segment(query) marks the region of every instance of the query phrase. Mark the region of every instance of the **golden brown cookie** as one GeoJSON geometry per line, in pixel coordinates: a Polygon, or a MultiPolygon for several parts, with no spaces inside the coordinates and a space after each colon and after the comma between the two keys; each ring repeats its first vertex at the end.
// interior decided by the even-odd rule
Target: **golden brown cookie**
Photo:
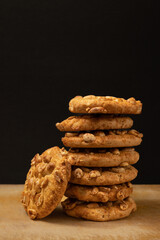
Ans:
{"type": "Polygon", "coordinates": [[[100,115],[92,114],[94,115],[90,115],[72,116],[70,117],[60,123],[57,123],[56,126],[60,131],[84,131],[100,130],[113,129],[124,129],[131,128],[133,124],[133,120],[130,117],[126,116],[122,116],[104,115],[100,115]]]}
{"type": "Polygon", "coordinates": [[[107,149],[106,148],[100,149],[95,149],[97,148],[92,149],[88,148],[87,149],[79,148],[81,149],[76,149],[72,148],[74,149],[70,149],[67,156],[68,160],[71,164],[72,165],[80,166],[93,167],[107,167],[122,166],[126,166],[129,164],[135,164],[139,159],[139,153],[134,150],[134,148],[125,148],[119,149],[115,148],[107,149]]]}
{"type": "Polygon", "coordinates": [[[95,168],[77,167],[73,166],[72,169],[70,182],[73,183],[83,185],[109,185],[120,184],[126,182],[132,181],[135,177],[136,178],[138,171],[133,166],[129,165],[127,166],[122,167],[102,168],[95,168]]]}
{"type": "Polygon", "coordinates": [[[27,213],[31,219],[38,219],[43,218],[50,214],[56,207],[61,200],[66,190],[71,171],[70,166],[66,159],[66,154],[67,154],[66,150],[62,149],[58,147],[54,147],[45,151],[42,155],[36,154],[34,158],[32,159],[31,163],[31,167],[28,173],[21,199],[23,205],[27,213]]]}
{"type": "Polygon", "coordinates": [[[87,133],[83,132],[79,133],[76,132],[72,133],[67,132],[63,138],[62,139],[63,144],[67,147],[76,148],[111,148],[124,147],[128,147],[140,145],[142,140],[143,134],[133,129],[131,130],[123,130],[95,131],[87,133]]]}
{"type": "Polygon", "coordinates": [[[91,113],[114,114],[140,114],[142,110],[142,104],[140,101],[136,101],[135,98],[132,97],[128,99],[120,98],[109,96],[99,96],[90,95],[83,97],[81,96],[77,96],[70,100],[69,105],[69,110],[74,113],[88,113],[93,114],[91,113]]]}
{"type": "Polygon", "coordinates": [[[132,198],[130,197],[127,198],[123,200],[119,200],[114,202],[98,203],[93,203],[82,202],[75,199],[71,199],[69,198],[62,202],[62,207],[66,214],[73,217],[96,221],[107,221],[120,219],[129,216],[131,213],[136,211],[136,204],[132,198]]]}
{"type": "Polygon", "coordinates": [[[71,198],[76,198],[77,200],[89,202],[104,202],[111,201],[122,200],[131,195],[131,194],[133,190],[132,184],[129,182],[128,183],[118,184],[120,185],[100,186],[90,186],[78,185],[69,183],[67,189],[65,193],[65,196],[71,198]]]}

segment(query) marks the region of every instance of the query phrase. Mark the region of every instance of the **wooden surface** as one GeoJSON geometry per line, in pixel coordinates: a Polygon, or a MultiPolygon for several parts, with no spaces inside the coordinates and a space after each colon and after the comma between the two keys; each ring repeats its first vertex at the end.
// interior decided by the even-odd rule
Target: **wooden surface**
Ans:
{"type": "Polygon", "coordinates": [[[72,218],[65,215],[60,206],[49,216],[44,219],[34,221],[29,219],[24,210],[19,200],[23,185],[0,185],[0,240],[17,240],[21,239],[26,240],[50,240],[52,239],[57,240],[61,239],[64,240],[69,239],[73,240],[75,239],[92,240],[96,239],[118,240],[144,240],[156,240],[160,239],[160,185],[134,185],[134,193],[132,195],[136,202],[138,207],[137,211],[127,218],[120,220],[108,222],[95,222],[72,218]]]}

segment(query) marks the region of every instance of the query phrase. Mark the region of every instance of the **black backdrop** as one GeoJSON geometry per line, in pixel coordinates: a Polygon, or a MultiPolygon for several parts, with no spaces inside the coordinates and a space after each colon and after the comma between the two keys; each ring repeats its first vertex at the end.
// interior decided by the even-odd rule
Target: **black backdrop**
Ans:
{"type": "Polygon", "coordinates": [[[107,95],[128,98],[133,96],[143,102],[143,111],[141,115],[133,116],[134,122],[134,128],[144,133],[143,143],[137,149],[141,156],[139,162],[135,165],[139,171],[138,177],[132,182],[137,183],[159,183],[159,176],[158,141],[155,141],[158,121],[157,95],[153,94],[153,42],[154,38],[153,27],[154,18],[152,0],[131,1],[125,0],[80,1],[68,0],[39,1],[35,0],[30,1],[18,0],[2,0],[2,22],[1,35],[3,42],[1,46],[1,53],[0,108],[1,114],[0,118],[1,134],[0,143],[1,149],[0,154],[1,166],[0,183],[23,183],[30,165],[30,161],[36,152],[42,153],[46,149],[55,145],[62,146],[60,139],[63,135],[55,127],[55,123],[64,119],[71,115],[68,110],[68,101],[76,95],[107,95]]]}

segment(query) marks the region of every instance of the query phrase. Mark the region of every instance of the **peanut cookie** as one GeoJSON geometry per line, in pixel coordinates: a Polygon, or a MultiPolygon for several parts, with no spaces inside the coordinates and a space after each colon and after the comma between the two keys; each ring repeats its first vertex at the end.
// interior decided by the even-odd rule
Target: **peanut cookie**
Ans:
{"type": "Polygon", "coordinates": [[[65,133],[65,135],[62,139],[63,144],[67,147],[76,148],[107,148],[126,147],[135,146],[140,145],[140,144],[142,140],[143,134],[133,129],[131,130],[123,130],[95,131],[87,133],[86,132],[76,133],[78,132],[71,133],[69,132],[65,133]]]}
{"type": "Polygon", "coordinates": [[[27,213],[31,219],[38,219],[43,218],[50,214],[56,207],[61,200],[66,190],[71,171],[70,164],[66,161],[66,157],[67,151],[58,147],[54,147],[45,151],[42,155],[36,154],[31,162],[31,167],[27,175],[25,183],[24,189],[21,200],[24,207],[27,213]]]}
{"type": "Polygon", "coordinates": [[[69,184],[65,193],[65,196],[71,198],[75,198],[81,201],[92,202],[104,202],[111,201],[122,200],[129,196],[132,193],[133,189],[132,185],[129,181],[128,183],[118,184],[120,185],[100,186],[87,186],[72,184],[71,183],[69,184]]]}
{"type": "Polygon", "coordinates": [[[99,96],[89,95],[84,97],[80,96],[77,96],[70,100],[69,105],[69,110],[74,113],[88,113],[93,114],[91,113],[115,114],[140,114],[142,110],[142,104],[140,101],[136,101],[135,98],[132,97],[128,99],[120,98],[109,96],[99,96]]]}
{"type": "Polygon", "coordinates": [[[93,167],[107,167],[122,166],[126,166],[129,164],[135,164],[139,159],[139,153],[134,150],[134,148],[125,148],[119,149],[115,148],[107,149],[106,148],[100,149],[95,149],[97,148],[92,149],[88,148],[84,149],[83,148],[77,149],[72,148],[74,149],[70,149],[67,156],[68,160],[71,164],[72,165],[80,166],[93,167]]]}
{"type": "Polygon", "coordinates": [[[120,184],[126,182],[132,181],[135,177],[136,178],[138,171],[133,166],[129,165],[127,166],[122,167],[102,168],[95,168],[77,167],[73,166],[72,169],[70,182],[73,183],[83,185],[109,185],[120,184]]]}
{"type": "Polygon", "coordinates": [[[62,202],[62,206],[66,214],[73,217],[79,218],[83,218],[88,220],[99,221],[107,221],[120,219],[129,216],[131,213],[136,211],[136,204],[132,198],[130,197],[127,198],[123,200],[119,200],[114,202],[98,203],[90,203],[78,201],[74,199],[69,198],[62,202]]]}
{"type": "Polygon", "coordinates": [[[72,116],[70,117],[60,123],[57,123],[56,126],[60,131],[88,131],[97,130],[116,129],[124,129],[131,128],[133,124],[133,120],[129,117],[122,116],[104,115],[99,115],[93,114],[95,115],[90,115],[72,116]]]}

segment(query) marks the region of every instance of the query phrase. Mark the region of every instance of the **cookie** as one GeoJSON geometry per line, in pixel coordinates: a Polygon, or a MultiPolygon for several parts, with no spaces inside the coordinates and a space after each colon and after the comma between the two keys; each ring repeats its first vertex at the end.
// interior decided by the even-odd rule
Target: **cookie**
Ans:
{"type": "Polygon", "coordinates": [[[93,149],[88,148],[84,149],[83,148],[77,149],[72,148],[74,149],[70,149],[67,156],[68,160],[71,164],[72,165],[80,166],[93,167],[109,167],[122,166],[126,166],[129,164],[135,164],[139,159],[139,153],[134,150],[134,148],[125,148],[119,149],[115,148],[107,149],[106,148],[100,149],[93,148],[93,149]]]}
{"type": "Polygon", "coordinates": [[[123,200],[119,200],[114,202],[98,203],[90,203],[78,201],[74,199],[69,198],[62,202],[62,205],[63,209],[67,215],[77,218],[81,218],[89,220],[98,221],[107,221],[120,219],[129,216],[131,213],[136,211],[136,204],[132,198],[130,197],[127,198],[123,200]]]}
{"type": "Polygon", "coordinates": [[[129,182],[128,183],[118,184],[120,185],[102,186],[88,186],[72,184],[71,183],[69,184],[65,193],[65,196],[71,198],[76,198],[77,200],[89,202],[104,202],[111,201],[122,200],[131,195],[131,194],[133,190],[132,184],[129,182]]]}
{"type": "Polygon", "coordinates": [[[131,181],[135,178],[136,178],[138,171],[133,166],[129,165],[128,166],[122,167],[102,168],[95,168],[77,167],[73,166],[72,169],[70,182],[73,183],[83,185],[109,185],[120,184],[122,183],[131,181]]]}
{"type": "Polygon", "coordinates": [[[22,194],[21,201],[27,213],[31,219],[38,219],[43,218],[50,214],[56,207],[61,200],[66,190],[68,182],[71,172],[70,164],[67,162],[66,157],[67,151],[58,147],[54,147],[45,151],[42,155],[36,154],[31,162],[31,167],[27,175],[25,183],[24,190],[22,194]]]}
{"type": "Polygon", "coordinates": [[[84,97],[80,96],[77,96],[70,100],[69,105],[69,110],[73,113],[86,113],[93,114],[91,113],[114,114],[140,114],[142,110],[142,104],[140,101],[136,101],[135,98],[132,97],[128,99],[120,98],[109,96],[99,96],[89,95],[84,97]]]}
{"type": "Polygon", "coordinates": [[[124,147],[128,147],[140,145],[142,140],[143,134],[133,129],[131,130],[123,130],[95,131],[87,133],[86,132],[82,132],[76,133],[78,132],[70,133],[68,131],[62,139],[63,144],[67,147],[76,148],[111,148],[124,147]]]}
{"type": "Polygon", "coordinates": [[[90,115],[72,116],[70,117],[60,123],[57,123],[56,126],[60,131],[84,131],[100,130],[113,129],[124,129],[131,128],[133,124],[133,120],[129,117],[123,116],[103,115],[99,115],[93,114],[95,115],[90,115]]]}

